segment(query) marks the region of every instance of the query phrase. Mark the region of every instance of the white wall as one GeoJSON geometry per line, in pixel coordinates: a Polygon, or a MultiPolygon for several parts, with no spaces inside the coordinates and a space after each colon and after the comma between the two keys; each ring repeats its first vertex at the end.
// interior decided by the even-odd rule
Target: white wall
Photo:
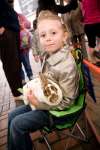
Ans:
{"type": "MultiPolygon", "coordinates": [[[[14,0],[14,9],[17,11],[15,12],[22,13],[19,3],[19,0],[14,0]]],[[[31,28],[33,26],[32,23],[33,25],[33,20],[34,20],[36,15],[35,10],[32,14],[31,12],[31,15],[27,16],[27,18],[31,23],[31,28]]],[[[35,3],[34,4],[35,6],[35,3]]]]}

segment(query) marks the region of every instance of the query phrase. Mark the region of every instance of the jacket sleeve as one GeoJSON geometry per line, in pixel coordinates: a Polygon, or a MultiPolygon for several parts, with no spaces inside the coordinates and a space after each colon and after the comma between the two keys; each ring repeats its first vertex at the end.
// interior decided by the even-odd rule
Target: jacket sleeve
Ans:
{"type": "Polygon", "coordinates": [[[62,110],[68,107],[74,103],[74,101],[76,98],[78,94],[79,84],[79,77],[80,79],[79,75],[79,71],[78,73],[77,69],[75,65],[70,65],[70,66],[64,69],[65,70],[64,72],[59,74],[60,75],[59,82],[60,87],[62,90],[63,95],[63,99],[59,105],[58,108],[62,110]]]}
{"type": "Polygon", "coordinates": [[[78,6],[78,4],[77,0],[70,0],[70,1],[67,5],[63,6],[61,5],[57,5],[55,6],[55,10],[58,14],[59,13],[63,14],[71,11],[71,10],[75,10],[78,6]]]}

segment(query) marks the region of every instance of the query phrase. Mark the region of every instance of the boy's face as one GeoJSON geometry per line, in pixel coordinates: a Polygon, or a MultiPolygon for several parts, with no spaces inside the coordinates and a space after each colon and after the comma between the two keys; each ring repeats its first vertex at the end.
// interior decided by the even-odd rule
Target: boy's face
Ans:
{"type": "Polygon", "coordinates": [[[43,49],[49,53],[50,54],[51,54],[62,48],[66,39],[66,35],[67,36],[63,29],[62,30],[62,26],[60,22],[61,21],[56,20],[52,20],[46,19],[41,21],[40,21],[38,25],[38,29],[40,41],[40,43],[43,49]]]}

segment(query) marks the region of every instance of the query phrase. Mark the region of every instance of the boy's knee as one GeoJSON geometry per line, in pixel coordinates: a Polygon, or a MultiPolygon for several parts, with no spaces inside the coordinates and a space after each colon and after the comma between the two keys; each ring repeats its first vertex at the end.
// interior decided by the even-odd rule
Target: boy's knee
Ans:
{"type": "Polygon", "coordinates": [[[22,122],[20,118],[18,117],[20,116],[16,116],[12,121],[13,128],[14,127],[20,128],[18,127],[20,127],[22,122]]]}
{"type": "Polygon", "coordinates": [[[16,116],[17,117],[13,118],[12,122],[11,120],[10,129],[14,132],[15,131],[19,131],[21,126],[21,121],[18,120],[20,119],[16,116]]]}
{"type": "Polygon", "coordinates": [[[11,122],[12,121],[14,117],[13,112],[9,112],[11,113],[8,113],[8,122],[11,122]]]}

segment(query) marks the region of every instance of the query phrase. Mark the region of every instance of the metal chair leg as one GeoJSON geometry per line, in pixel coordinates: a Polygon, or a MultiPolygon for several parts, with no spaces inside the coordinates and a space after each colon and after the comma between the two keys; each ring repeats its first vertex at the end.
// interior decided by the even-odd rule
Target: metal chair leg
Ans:
{"type": "Polygon", "coordinates": [[[43,138],[47,146],[48,150],[52,150],[52,149],[46,136],[43,136],[43,138]]]}
{"type": "Polygon", "coordinates": [[[41,134],[44,142],[45,142],[48,149],[48,150],[52,150],[51,146],[48,139],[46,135],[47,134],[43,132],[45,131],[41,131],[41,134]]]}

